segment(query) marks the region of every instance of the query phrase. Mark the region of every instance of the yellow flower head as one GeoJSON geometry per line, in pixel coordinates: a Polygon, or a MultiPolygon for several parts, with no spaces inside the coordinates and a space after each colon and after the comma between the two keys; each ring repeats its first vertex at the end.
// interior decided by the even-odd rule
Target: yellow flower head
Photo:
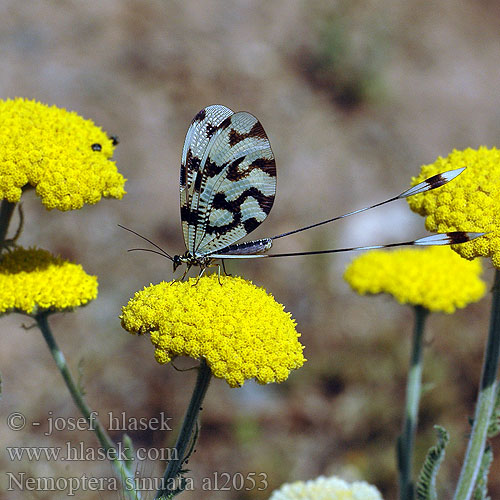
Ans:
{"type": "Polygon", "coordinates": [[[464,258],[471,259],[480,256],[491,257],[494,266],[500,269],[500,150],[481,147],[477,150],[469,149],[462,151],[455,150],[446,158],[439,157],[433,164],[422,166],[420,175],[412,180],[413,185],[432,175],[445,171],[462,167],[467,167],[465,171],[451,182],[438,189],[413,196],[407,199],[412,210],[426,217],[426,226],[428,230],[440,232],[457,231],[488,232],[489,234],[464,244],[451,247],[464,258]]]}
{"type": "Polygon", "coordinates": [[[431,311],[439,311],[452,314],[456,308],[462,308],[472,302],[478,301],[486,292],[486,285],[480,278],[482,269],[480,260],[467,261],[446,247],[428,247],[424,249],[404,249],[395,251],[381,250],[373,250],[354,259],[345,271],[344,278],[356,292],[362,295],[368,294],[389,293],[399,302],[422,306],[431,311]]]}
{"type": "Polygon", "coordinates": [[[329,477],[319,476],[318,478],[304,482],[300,481],[285,484],[273,492],[269,500],[382,500],[382,497],[377,488],[363,481],[349,483],[335,476],[329,477]]]}
{"type": "Polygon", "coordinates": [[[290,371],[301,367],[305,360],[302,353],[303,346],[299,343],[294,321],[281,304],[277,303],[266,291],[239,277],[221,276],[219,282],[217,274],[198,279],[193,278],[185,282],[175,282],[152,285],[137,293],[122,310],[122,326],[131,333],[149,333],[155,349],[155,358],[160,363],[166,363],[176,356],[188,356],[196,359],[205,358],[214,376],[225,379],[232,388],[240,386],[248,379],[255,378],[258,383],[282,382],[287,379],[290,371]]]}
{"type": "Polygon", "coordinates": [[[5,199],[13,203],[19,201],[23,188],[33,186],[47,209],[71,210],[80,208],[85,204],[96,204],[103,196],[121,199],[125,193],[123,186],[125,181],[111,160],[114,148],[113,140],[90,120],[86,120],[75,113],[54,106],[50,107],[35,101],[18,98],[12,100],[0,101],[0,199],[5,199]]]}
{"type": "Polygon", "coordinates": [[[45,311],[59,311],[71,309],[84,305],[96,298],[98,285],[96,276],[87,275],[81,266],[67,261],[59,257],[54,256],[48,251],[34,248],[28,249],[18,247],[11,251],[3,253],[0,262],[0,314],[12,311],[33,315],[45,311]]]}

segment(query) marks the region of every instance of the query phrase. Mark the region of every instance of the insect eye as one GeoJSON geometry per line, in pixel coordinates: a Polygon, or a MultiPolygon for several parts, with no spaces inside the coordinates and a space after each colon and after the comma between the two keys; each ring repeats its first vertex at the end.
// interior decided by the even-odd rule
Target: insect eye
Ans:
{"type": "Polygon", "coordinates": [[[118,136],[114,135],[112,136],[110,136],[111,142],[112,140],[112,145],[115,146],[119,144],[119,140],[118,136]]]}
{"type": "Polygon", "coordinates": [[[91,145],[92,150],[98,152],[102,150],[102,148],[101,144],[97,143],[95,143],[91,145]]]}

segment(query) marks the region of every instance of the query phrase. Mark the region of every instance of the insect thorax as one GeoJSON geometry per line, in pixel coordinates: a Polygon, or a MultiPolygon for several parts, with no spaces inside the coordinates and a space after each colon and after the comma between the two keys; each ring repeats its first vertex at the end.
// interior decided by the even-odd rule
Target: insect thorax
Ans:
{"type": "Polygon", "coordinates": [[[188,268],[194,266],[198,266],[202,268],[202,269],[208,267],[212,264],[214,259],[210,258],[210,256],[200,255],[197,256],[188,251],[187,251],[182,255],[175,255],[173,258],[173,268],[174,272],[179,266],[183,264],[187,264],[188,268]]]}

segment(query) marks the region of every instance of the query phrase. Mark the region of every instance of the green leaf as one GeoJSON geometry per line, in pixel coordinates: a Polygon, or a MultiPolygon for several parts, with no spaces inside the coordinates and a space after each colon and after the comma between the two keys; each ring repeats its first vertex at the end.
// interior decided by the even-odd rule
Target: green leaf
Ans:
{"type": "Polygon", "coordinates": [[[491,447],[488,445],[485,450],[481,463],[481,465],[476,482],[474,492],[472,498],[474,500],[489,500],[489,497],[487,497],[487,487],[488,475],[491,464],[493,460],[493,453],[491,447]]]}
{"type": "Polygon", "coordinates": [[[492,438],[500,433],[500,385],[497,385],[496,392],[496,397],[494,406],[490,420],[488,431],[488,438],[492,438]]]}
{"type": "Polygon", "coordinates": [[[125,459],[124,463],[129,471],[132,471],[134,463],[135,457],[135,453],[133,443],[131,438],[128,434],[124,434],[123,440],[125,459]]]}
{"type": "Polygon", "coordinates": [[[444,458],[445,452],[445,448],[449,440],[449,433],[442,427],[437,425],[433,428],[436,428],[438,440],[437,444],[430,448],[420,472],[416,488],[416,500],[437,500],[436,486],[435,486],[437,474],[440,466],[444,458]]]}

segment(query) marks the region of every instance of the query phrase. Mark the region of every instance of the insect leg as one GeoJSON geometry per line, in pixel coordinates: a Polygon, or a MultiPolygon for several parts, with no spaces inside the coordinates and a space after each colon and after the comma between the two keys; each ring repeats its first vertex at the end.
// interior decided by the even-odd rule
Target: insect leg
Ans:
{"type": "Polygon", "coordinates": [[[228,274],[226,269],[225,266],[225,262],[222,258],[221,260],[224,273],[226,276],[230,276],[230,274],[228,274]]]}
{"type": "Polygon", "coordinates": [[[206,267],[202,267],[196,281],[192,286],[196,286],[199,282],[199,281],[205,272],[206,271],[206,267]]]}

